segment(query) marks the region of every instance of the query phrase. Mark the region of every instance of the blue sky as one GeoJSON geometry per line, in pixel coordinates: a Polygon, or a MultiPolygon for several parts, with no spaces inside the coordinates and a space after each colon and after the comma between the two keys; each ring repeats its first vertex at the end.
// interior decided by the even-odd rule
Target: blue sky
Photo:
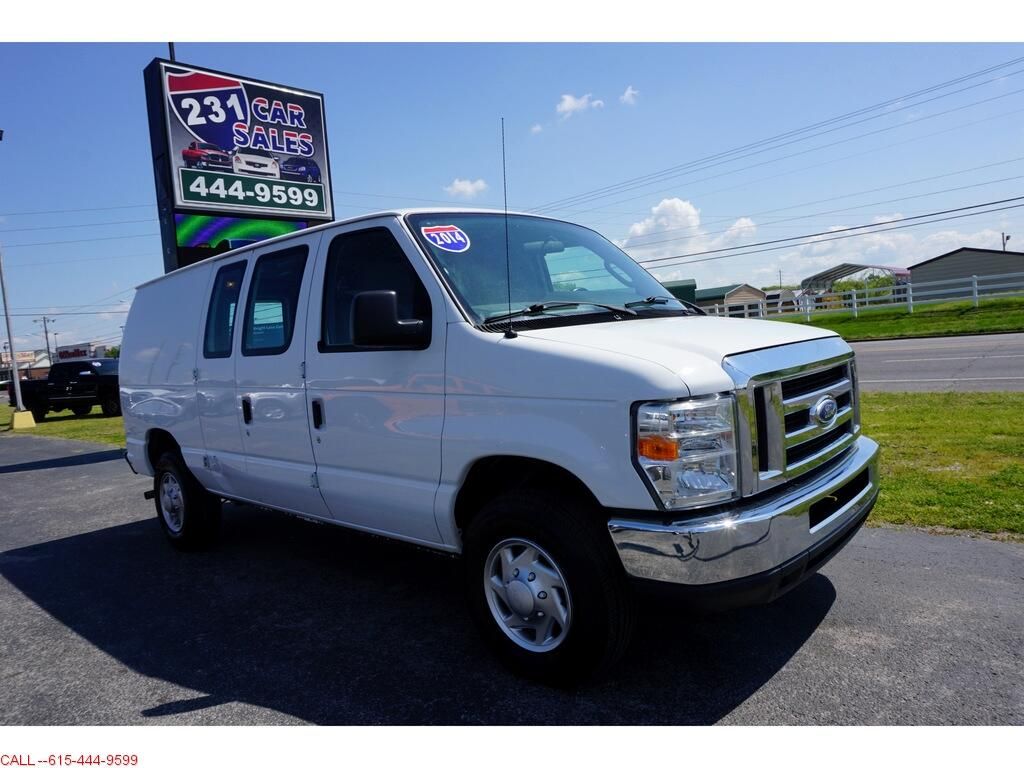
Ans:
{"type": "MultiPolygon", "coordinates": [[[[326,98],[336,213],[340,217],[388,207],[446,203],[501,206],[500,116],[506,117],[510,208],[527,209],[712,155],[1024,56],[1024,45],[695,44],[520,45],[221,45],[177,44],[177,57],[184,62],[320,91],[326,98]]],[[[892,107],[876,118],[753,156],[548,212],[594,226],[643,261],[892,219],[1024,194],[1024,107],[1024,62],[964,84],[892,107]]],[[[0,45],[0,129],[0,232],[14,313],[100,311],[131,295],[130,287],[162,273],[141,69],[154,57],[167,55],[165,44],[0,45]],[[83,208],[110,208],[90,212],[34,213],[83,208]]],[[[695,277],[701,287],[733,282],[775,284],[780,267],[786,284],[842,260],[906,266],[964,243],[999,248],[999,232],[1009,231],[1024,245],[1023,215],[1011,210],[881,234],[657,269],[658,278],[695,277]]],[[[124,315],[58,315],[59,343],[115,338],[124,315]]],[[[43,346],[39,326],[29,317],[16,317],[19,348],[43,346]]]]}

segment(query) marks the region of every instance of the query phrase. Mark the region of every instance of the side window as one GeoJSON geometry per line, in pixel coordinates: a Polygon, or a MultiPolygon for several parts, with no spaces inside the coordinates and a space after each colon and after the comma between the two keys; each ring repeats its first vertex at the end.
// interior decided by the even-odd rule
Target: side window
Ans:
{"type": "Polygon", "coordinates": [[[379,290],[392,290],[396,292],[399,318],[405,320],[423,320],[429,327],[431,312],[430,300],[426,290],[402,249],[390,231],[385,228],[375,228],[339,235],[331,241],[325,273],[320,351],[327,352],[353,351],[351,321],[353,299],[359,292],[379,290]]]}
{"type": "Polygon", "coordinates": [[[247,356],[281,354],[287,350],[292,339],[302,281],[309,248],[304,245],[274,253],[263,255],[257,260],[248,294],[243,337],[242,354],[247,356]]]}
{"type": "Polygon", "coordinates": [[[223,358],[231,356],[234,323],[240,290],[246,267],[246,261],[241,261],[221,267],[217,272],[208,309],[204,339],[204,358],[223,358]]]}

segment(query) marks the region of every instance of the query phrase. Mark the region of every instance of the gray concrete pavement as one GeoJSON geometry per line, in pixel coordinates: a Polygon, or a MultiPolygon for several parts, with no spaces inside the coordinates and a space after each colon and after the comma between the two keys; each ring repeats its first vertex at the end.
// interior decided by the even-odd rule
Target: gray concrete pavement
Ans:
{"type": "Polygon", "coordinates": [[[180,554],[163,543],[145,488],[110,447],[24,436],[0,436],[0,724],[545,723],[1024,723],[1024,545],[891,529],[865,529],[819,574],[772,605],[703,617],[673,605],[646,605],[631,653],[610,678],[574,692],[553,690],[512,677],[488,655],[462,607],[456,561],[415,549],[250,508],[228,507],[222,545],[208,553],[180,554]]]}
{"type": "Polygon", "coordinates": [[[858,342],[851,344],[856,351],[859,377],[863,391],[1024,391],[1024,333],[858,342]]]}

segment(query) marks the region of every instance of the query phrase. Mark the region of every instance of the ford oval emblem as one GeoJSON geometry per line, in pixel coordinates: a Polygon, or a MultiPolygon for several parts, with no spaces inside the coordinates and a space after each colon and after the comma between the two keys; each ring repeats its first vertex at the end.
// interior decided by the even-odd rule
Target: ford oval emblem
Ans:
{"type": "Polygon", "coordinates": [[[811,415],[813,419],[822,425],[830,424],[835,418],[838,412],[838,404],[834,397],[827,395],[817,401],[811,409],[811,415]]]}

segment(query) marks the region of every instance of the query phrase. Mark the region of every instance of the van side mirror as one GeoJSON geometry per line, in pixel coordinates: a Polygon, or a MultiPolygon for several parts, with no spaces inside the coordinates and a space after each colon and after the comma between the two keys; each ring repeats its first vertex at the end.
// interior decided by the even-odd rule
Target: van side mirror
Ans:
{"type": "Polygon", "coordinates": [[[353,344],[358,347],[379,348],[422,349],[429,345],[429,328],[423,320],[398,319],[397,294],[392,290],[361,292],[353,298],[351,324],[353,344]]]}

